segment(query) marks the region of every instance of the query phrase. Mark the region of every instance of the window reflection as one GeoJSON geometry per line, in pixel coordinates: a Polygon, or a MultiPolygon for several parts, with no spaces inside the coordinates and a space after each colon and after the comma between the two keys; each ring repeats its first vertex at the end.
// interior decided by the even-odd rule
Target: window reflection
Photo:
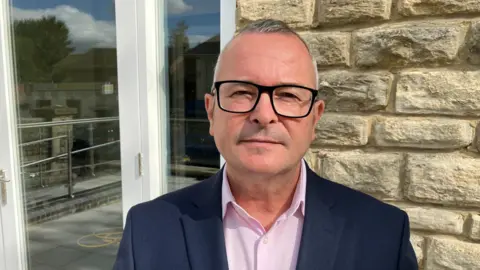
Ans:
{"type": "Polygon", "coordinates": [[[12,64],[16,81],[16,92],[20,161],[26,221],[29,269],[107,269],[112,267],[122,226],[119,121],[116,43],[114,1],[109,0],[95,1],[54,1],[12,0],[11,5],[11,38],[14,55],[12,64]],[[84,237],[100,231],[111,233],[110,243],[95,237],[84,237]]]}
{"type": "Polygon", "coordinates": [[[214,67],[220,51],[220,21],[219,0],[203,1],[200,6],[199,1],[184,1],[185,5],[193,8],[185,12],[178,14],[174,10],[178,7],[171,1],[167,1],[168,11],[167,22],[169,31],[168,56],[169,69],[168,74],[169,87],[170,145],[170,172],[172,176],[168,186],[170,191],[192,184],[213,174],[217,171],[220,165],[220,155],[215,145],[213,137],[209,135],[209,125],[204,105],[204,94],[210,90],[213,80],[214,67]]]}

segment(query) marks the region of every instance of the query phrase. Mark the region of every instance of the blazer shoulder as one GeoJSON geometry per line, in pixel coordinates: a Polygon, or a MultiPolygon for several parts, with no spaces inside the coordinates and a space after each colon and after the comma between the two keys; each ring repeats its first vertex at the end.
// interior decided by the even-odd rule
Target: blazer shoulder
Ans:
{"type": "Polygon", "coordinates": [[[324,187],[329,191],[335,202],[336,207],[352,214],[353,215],[358,215],[363,217],[372,216],[380,218],[381,216],[385,217],[387,216],[396,220],[402,220],[405,218],[406,212],[398,207],[373,196],[358,190],[325,178],[318,176],[324,183],[324,187]]]}
{"type": "Polygon", "coordinates": [[[136,216],[143,215],[147,216],[154,213],[157,215],[162,214],[180,215],[191,208],[193,200],[206,192],[210,187],[214,185],[215,175],[211,177],[194,184],[162,195],[152,200],[140,203],[132,207],[130,211],[136,215],[136,216]]]}

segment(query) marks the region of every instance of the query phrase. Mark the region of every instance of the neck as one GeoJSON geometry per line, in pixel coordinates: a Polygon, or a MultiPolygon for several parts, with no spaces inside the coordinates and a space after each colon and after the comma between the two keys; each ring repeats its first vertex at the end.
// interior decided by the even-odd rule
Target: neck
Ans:
{"type": "Polygon", "coordinates": [[[227,167],[227,175],[231,191],[237,204],[238,204],[253,217],[259,221],[268,230],[276,219],[290,207],[295,193],[296,187],[300,177],[301,169],[301,162],[297,166],[280,174],[272,175],[261,175],[255,176],[249,175],[248,178],[244,178],[245,173],[240,172],[231,167],[227,167]]]}

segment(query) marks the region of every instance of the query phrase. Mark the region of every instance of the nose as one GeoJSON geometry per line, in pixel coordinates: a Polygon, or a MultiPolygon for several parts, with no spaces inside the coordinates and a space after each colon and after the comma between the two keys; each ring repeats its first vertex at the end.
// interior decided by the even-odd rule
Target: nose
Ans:
{"type": "Polygon", "coordinates": [[[257,104],[255,108],[250,114],[250,119],[253,123],[254,122],[263,126],[265,126],[269,124],[274,123],[278,121],[278,117],[274,110],[272,106],[272,103],[270,97],[267,93],[262,93],[257,104]]]}

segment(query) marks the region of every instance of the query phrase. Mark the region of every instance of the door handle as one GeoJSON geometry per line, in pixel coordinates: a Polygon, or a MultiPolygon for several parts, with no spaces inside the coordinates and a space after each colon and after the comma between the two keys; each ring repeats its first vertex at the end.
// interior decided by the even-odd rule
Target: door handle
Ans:
{"type": "Polygon", "coordinates": [[[0,169],[0,182],[5,183],[10,182],[10,180],[7,180],[6,177],[6,171],[2,169],[0,169]]]}
{"type": "Polygon", "coordinates": [[[6,179],[6,174],[5,170],[1,169],[0,170],[0,186],[1,200],[3,205],[5,205],[7,202],[7,194],[6,183],[7,183],[11,181],[6,179]]]}

